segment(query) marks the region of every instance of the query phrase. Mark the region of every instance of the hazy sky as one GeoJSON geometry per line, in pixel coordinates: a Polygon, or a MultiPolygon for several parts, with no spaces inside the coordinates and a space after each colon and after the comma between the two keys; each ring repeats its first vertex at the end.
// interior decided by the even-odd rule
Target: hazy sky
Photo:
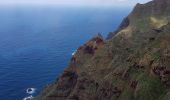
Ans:
{"type": "Polygon", "coordinates": [[[83,6],[81,5],[90,6],[132,6],[139,2],[142,3],[144,3],[152,0],[0,0],[0,5],[74,5],[72,6],[76,5],[83,6]]]}

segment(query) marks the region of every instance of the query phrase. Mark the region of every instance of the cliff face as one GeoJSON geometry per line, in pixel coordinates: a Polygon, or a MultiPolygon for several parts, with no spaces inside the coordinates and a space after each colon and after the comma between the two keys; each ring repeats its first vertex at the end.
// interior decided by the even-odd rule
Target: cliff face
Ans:
{"type": "Polygon", "coordinates": [[[132,33],[134,31],[138,31],[145,32],[149,31],[149,30],[154,28],[158,28],[162,26],[167,24],[167,23],[170,19],[170,1],[168,0],[154,0],[145,4],[139,4],[139,3],[135,6],[133,10],[122,22],[119,27],[115,32],[111,32],[108,36],[107,39],[111,39],[114,35],[115,34],[124,32],[128,33],[126,32],[132,33]]]}
{"type": "Polygon", "coordinates": [[[46,86],[39,96],[36,97],[35,100],[170,100],[170,22],[170,0],[154,0],[150,2],[145,4],[137,4],[133,11],[124,20],[116,32],[114,36],[110,34],[109,40],[105,41],[100,34],[94,37],[86,43],[78,48],[77,51],[70,61],[68,68],[66,68],[62,75],[53,84],[46,86]]]}

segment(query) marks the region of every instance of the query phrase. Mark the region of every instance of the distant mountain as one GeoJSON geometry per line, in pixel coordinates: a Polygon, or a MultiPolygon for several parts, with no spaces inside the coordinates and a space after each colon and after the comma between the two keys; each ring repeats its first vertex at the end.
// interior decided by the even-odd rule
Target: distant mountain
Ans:
{"type": "Polygon", "coordinates": [[[59,78],[57,78],[56,82],[46,86],[39,96],[36,97],[35,100],[170,100],[170,22],[170,0],[154,0],[145,4],[137,4],[132,12],[124,19],[119,28],[108,36],[108,40],[104,40],[100,34],[94,37],[86,43],[78,48],[76,52],[72,57],[68,66],[63,73],[59,78]]]}

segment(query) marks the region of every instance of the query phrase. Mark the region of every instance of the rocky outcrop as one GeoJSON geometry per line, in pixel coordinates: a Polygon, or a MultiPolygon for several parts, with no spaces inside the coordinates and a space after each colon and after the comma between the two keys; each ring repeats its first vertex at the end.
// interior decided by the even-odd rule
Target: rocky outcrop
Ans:
{"type": "Polygon", "coordinates": [[[170,98],[170,22],[169,16],[170,8],[170,0],[154,0],[150,2],[145,4],[137,4],[132,12],[122,23],[115,33],[117,35],[112,35],[108,40],[104,40],[102,36],[98,34],[83,45],[78,48],[76,52],[72,57],[70,61],[69,65],[56,82],[50,85],[46,86],[39,96],[36,97],[35,100],[169,100],[170,98]]]}

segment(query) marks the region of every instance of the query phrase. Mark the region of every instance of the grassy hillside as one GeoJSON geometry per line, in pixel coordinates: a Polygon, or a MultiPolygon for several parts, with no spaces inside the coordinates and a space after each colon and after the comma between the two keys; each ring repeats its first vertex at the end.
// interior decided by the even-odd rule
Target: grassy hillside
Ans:
{"type": "Polygon", "coordinates": [[[124,20],[117,31],[117,34],[109,40],[105,41],[99,34],[93,38],[83,45],[78,48],[76,53],[71,59],[68,67],[58,79],[53,84],[46,86],[39,96],[36,97],[35,100],[170,100],[170,25],[169,21],[170,9],[170,0],[155,0],[145,4],[137,4],[131,14],[126,18],[124,20]]]}

